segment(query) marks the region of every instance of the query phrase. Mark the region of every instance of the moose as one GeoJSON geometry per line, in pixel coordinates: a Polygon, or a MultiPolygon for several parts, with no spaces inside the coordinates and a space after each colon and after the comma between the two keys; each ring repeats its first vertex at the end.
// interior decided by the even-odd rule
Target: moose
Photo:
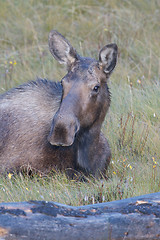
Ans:
{"type": "Polygon", "coordinates": [[[52,30],[49,35],[49,48],[51,53],[58,62],[65,65],[67,69],[67,73],[62,79],[60,83],[38,78],[37,80],[22,84],[0,95],[0,173],[6,173],[12,171],[21,171],[29,167],[34,170],[47,174],[51,171],[63,171],[70,169],[97,177],[106,170],[109,164],[111,156],[111,151],[107,140],[101,131],[102,124],[110,104],[110,92],[107,83],[109,77],[116,65],[118,49],[116,44],[109,44],[100,49],[98,61],[91,58],[81,57],[71,45],[66,38],[56,31],[52,30]]]}

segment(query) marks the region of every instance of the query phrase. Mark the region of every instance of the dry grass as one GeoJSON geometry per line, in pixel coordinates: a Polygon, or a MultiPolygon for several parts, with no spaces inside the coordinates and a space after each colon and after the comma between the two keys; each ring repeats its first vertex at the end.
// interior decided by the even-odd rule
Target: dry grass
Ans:
{"type": "Polygon", "coordinates": [[[51,29],[56,29],[67,37],[80,54],[97,58],[99,49],[107,43],[114,42],[119,46],[119,59],[117,67],[110,80],[109,84],[112,95],[112,104],[103,127],[103,131],[109,140],[112,151],[112,162],[107,173],[109,179],[101,181],[90,178],[85,182],[70,181],[62,174],[42,179],[36,176],[32,179],[19,175],[0,179],[0,201],[22,201],[31,199],[50,200],[73,205],[77,205],[114,200],[152,192],[159,191],[160,185],[160,90],[160,50],[159,45],[160,33],[159,29],[160,15],[160,2],[155,0],[151,1],[143,0],[120,1],[116,0],[103,1],[89,0],[74,1],[34,0],[22,1],[14,0],[0,0],[0,91],[2,92],[14,86],[40,76],[47,78],[60,80],[66,71],[53,60],[47,45],[48,34],[51,29]]]}

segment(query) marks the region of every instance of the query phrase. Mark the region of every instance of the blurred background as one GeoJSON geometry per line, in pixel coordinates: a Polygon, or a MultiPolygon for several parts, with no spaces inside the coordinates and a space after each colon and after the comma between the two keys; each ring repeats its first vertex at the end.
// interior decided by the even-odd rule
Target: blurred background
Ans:
{"type": "MultiPolygon", "coordinates": [[[[25,1],[21,0],[0,0],[0,91],[1,93],[24,82],[40,77],[58,81],[66,74],[66,70],[58,63],[53,58],[48,49],[48,35],[51,30],[55,29],[65,36],[76,49],[78,53],[84,56],[98,58],[99,50],[105,45],[109,43],[117,43],[119,50],[118,64],[108,83],[112,96],[112,102],[103,127],[103,131],[108,139],[112,150],[112,162],[107,172],[108,180],[102,187],[100,180],[94,187],[92,192],[89,184],[90,200],[93,195],[99,202],[97,192],[101,190],[101,201],[106,199],[113,200],[141,194],[159,191],[160,187],[160,84],[160,0],[121,0],[79,0],[75,1],[71,0],[29,0],[25,1]]],[[[67,198],[63,201],[59,200],[57,196],[47,192],[44,198],[48,196],[52,196],[54,200],[72,204],[81,204],[78,202],[71,202],[71,197],[67,198]]],[[[78,194],[77,201],[85,199],[87,187],[84,187],[84,195],[82,190],[73,190],[82,192],[81,197],[78,194]]],[[[4,190],[3,195],[1,200],[10,201],[4,190]]],[[[27,192],[29,188],[24,183],[24,192],[27,192]]],[[[27,196],[32,196],[33,191],[30,191],[27,196]]],[[[40,198],[38,194],[34,198],[40,198]]],[[[12,196],[11,200],[17,200],[12,196]]],[[[87,199],[85,203],[90,203],[87,199]]]]}

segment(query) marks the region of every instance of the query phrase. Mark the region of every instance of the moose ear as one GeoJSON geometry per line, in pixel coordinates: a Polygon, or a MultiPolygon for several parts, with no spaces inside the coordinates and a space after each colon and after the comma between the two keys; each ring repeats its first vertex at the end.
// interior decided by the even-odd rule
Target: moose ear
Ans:
{"type": "Polygon", "coordinates": [[[116,44],[110,44],[105,46],[100,50],[99,57],[99,62],[102,67],[104,72],[108,75],[110,75],[114,68],[115,68],[117,60],[118,48],[116,44]]]}
{"type": "Polygon", "coordinates": [[[67,65],[68,69],[78,58],[78,53],[77,55],[76,51],[70,44],[61,34],[54,30],[52,30],[49,35],[49,48],[51,53],[54,57],[55,59],[59,61],[60,64],[64,64],[67,65]]]}

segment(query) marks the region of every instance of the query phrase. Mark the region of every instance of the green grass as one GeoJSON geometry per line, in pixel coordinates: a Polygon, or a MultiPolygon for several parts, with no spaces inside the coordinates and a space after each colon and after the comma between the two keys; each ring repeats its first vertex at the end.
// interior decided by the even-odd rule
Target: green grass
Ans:
{"type": "Polygon", "coordinates": [[[112,150],[112,161],[107,172],[108,180],[96,180],[90,177],[87,182],[81,182],[68,180],[63,173],[45,178],[38,177],[28,178],[21,175],[9,178],[0,177],[0,201],[23,201],[33,199],[53,201],[74,205],[79,205],[114,200],[159,191],[160,187],[160,50],[159,46],[160,32],[159,24],[160,20],[160,2],[155,0],[151,1],[145,0],[133,0],[127,1],[111,0],[105,1],[87,0],[67,1],[42,0],[38,1],[34,0],[23,1],[19,0],[0,0],[0,93],[23,82],[34,79],[38,76],[53,79],[60,80],[66,72],[52,57],[48,49],[48,34],[51,29],[56,29],[69,39],[72,44],[81,55],[97,58],[99,49],[108,43],[115,42],[119,48],[119,56],[117,68],[110,79],[109,84],[112,95],[112,103],[103,126],[103,131],[108,139],[112,150]]]}

